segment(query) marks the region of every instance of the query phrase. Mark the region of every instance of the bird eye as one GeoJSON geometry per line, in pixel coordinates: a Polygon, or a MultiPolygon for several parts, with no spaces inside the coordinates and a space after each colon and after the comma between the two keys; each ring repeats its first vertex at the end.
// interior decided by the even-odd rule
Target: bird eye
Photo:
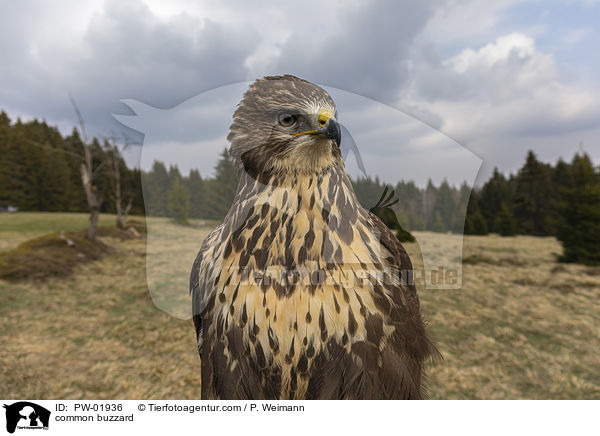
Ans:
{"type": "Polygon", "coordinates": [[[283,113],[279,115],[278,120],[280,125],[284,127],[290,127],[296,123],[296,117],[290,114],[286,113],[283,113]]]}

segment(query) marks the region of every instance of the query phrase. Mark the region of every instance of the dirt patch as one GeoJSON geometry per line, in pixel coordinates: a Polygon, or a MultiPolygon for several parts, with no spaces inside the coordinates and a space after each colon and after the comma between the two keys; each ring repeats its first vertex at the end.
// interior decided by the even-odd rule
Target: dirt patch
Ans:
{"type": "Polygon", "coordinates": [[[481,254],[472,254],[463,258],[463,263],[466,264],[476,265],[477,264],[485,264],[501,266],[523,266],[524,260],[515,257],[495,258],[481,254]]]}
{"type": "Polygon", "coordinates": [[[144,220],[130,219],[126,222],[124,227],[126,231],[131,231],[129,230],[133,229],[141,235],[144,236],[147,234],[147,230],[146,221],[144,220]]]}
{"type": "Polygon", "coordinates": [[[522,277],[514,279],[513,278],[512,282],[518,285],[523,286],[527,286],[531,287],[534,286],[538,286],[539,284],[537,281],[529,277],[522,277]]]}
{"type": "Polygon", "coordinates": [[[138,228],[132,225],[128,225],[123,229],[108,226],[102,227],[97,228],[97,235],[101,237],[106,237],[115,238],[121,240],[125,240],[141,238],[145,237],[146,231],[145,226],[139,227],[142,231],[138,230],[138,228]]]}
{"type": "Polygon", "coordinates": [[[600,276],[600,266],[596,267],[588,267],[585,271],[586,274],[593,276],[600,276]]]}
{"type": "Polygon", "coordinates": [[[26,241],[14,249],[0,254],[0,279],[15,281],[31,279],[40,280],[50,277],[63,277],[69,275],[76,265],[99,259],[103,255],[112,251],[111,247],[98,240],[92,241],[87,238],[84,231],[77,232],[56,232],[26,241]]]}
{"type": "MultiPolygon", "coordinates": [[[[86,230],[79,231],[66,231],[55,232],[28,240],[12,250],[0,253],[0,279],[11,281],[16,281],[32,279],[41,280],[51,277],[64,277],[70,275],[76,265],[100,259],[103,255],[113,251],[110,246],[100,240],[90,241],[86,236],[86,230]]],[[[145,221],[135,220],[128,220],[123,230],[113,226],[100,226],[97,230],[97,236],[124,240],[145,238],[147,231],[145,221]]]]}

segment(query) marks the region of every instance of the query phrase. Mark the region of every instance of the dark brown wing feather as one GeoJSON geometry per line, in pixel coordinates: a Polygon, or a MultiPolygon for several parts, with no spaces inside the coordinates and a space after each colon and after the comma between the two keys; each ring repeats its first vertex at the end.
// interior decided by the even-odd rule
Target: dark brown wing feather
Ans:
{"type": "Polygon", "coordinates": [[[370,222],[379,236],[381,245],[392,255],[388,260],[389,264],[400,276],[400,286],[392,286],[392,306],[388,314],[391,324],[395,326],[395,330],[382,354],[381,385],[389,398],[422,398],[424,394],[422,371],[424,361],[429,358],[436,358],[440,355],[426,332],[414,281],[412,262],[405,249],[388,227],[373,213],[369,213],[370,222]]]}
{"type": "Polygon", "coordinates": [[[191,269],[189,288],[192,298],[193,321],[195,326],[198,349],[199,354],[201,355],[203,324],[202,319],[203,313],[207,307],[213,292],[205,286],[200,275],[205,252],[213,245],[222,232],[223,225],[220,225],[209,234],[203,243],[196,257],[191,269]]]}

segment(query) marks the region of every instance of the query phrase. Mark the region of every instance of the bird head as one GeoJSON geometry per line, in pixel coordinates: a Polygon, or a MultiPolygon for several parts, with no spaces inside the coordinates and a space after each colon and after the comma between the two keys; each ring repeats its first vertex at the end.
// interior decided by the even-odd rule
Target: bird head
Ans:
{"type": "Polygon", "coordinates": [[[336,117],[336,106],[327,92],[317,85],[290,75],[265,77],[254,82],[245,93],[234,114],[228,139],[231,143],[230,154],[239,166],[254,177],[275,174],[321,172],[331,167],[340,159],[341,130],[336,117]]]}

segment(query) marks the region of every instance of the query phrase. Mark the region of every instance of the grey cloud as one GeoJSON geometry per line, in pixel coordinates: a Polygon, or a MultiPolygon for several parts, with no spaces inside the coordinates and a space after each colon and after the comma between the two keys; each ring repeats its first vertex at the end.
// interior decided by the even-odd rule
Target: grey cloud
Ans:
{"type": "MultiPolygon", "coordinates": [[[[81,39],[76,34],[70,42],[69,37],[58,33],[47,40],[42,37],[29,43],[37,50],[18,49],[20,53],[28,53],[0,70],[0,80],[8,85],[0,88],[0,97],[3,105],[25,113],[58,121],[74,118],[67,94],[73,95],[93,130],[105,133],[121,127],[111,118],[111,113],[127,110],[118,100],[125,98],[135,98],[159,107],[170,107],[202,91],[218,86],[247,79],[248,70],[243,64],[260,42],[260,35],[250,26],[234,26],[181,14],[162,21],[143,3],[109,1],[104,4],[102,11],[93,16],[81,39]],[[19,93],[11,93],[9,89],[18,89],[19,93]]],[[[26,21],[23,16],[26,12],[22,9],[15,19],[26,21]]]]}
{"type": "Polygon", "coordinates": [[[283,72],[292,72],[309,80],[357,93],[386,102],[394,102],[397,98],[397,94],[409,76],[409,60],[412,42],[422,29],[432,14],[434,2],[424,2],[379,0],[375,2],[363,2],[358,5],[339,7],[338,16],[329,28],[324,28],[319,31],[303,32],[294,33],[283,46],[277,65],[277,70],[283,72]]]}

